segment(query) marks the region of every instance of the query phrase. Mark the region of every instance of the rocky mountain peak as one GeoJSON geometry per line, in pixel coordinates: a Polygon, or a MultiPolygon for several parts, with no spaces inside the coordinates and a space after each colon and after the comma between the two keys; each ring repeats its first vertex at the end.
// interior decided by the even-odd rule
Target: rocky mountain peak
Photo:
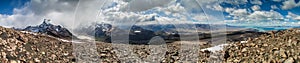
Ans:
{"type": "Polygon", "coordinates": [[[18,29],[16,30],[26,31],[38,33],[42,33],[50,35],[56,37],[66,39],[70,39],[74,38],[73,34],[66,28],[63,27],[59,25],[54,25],[51,23],[49,22],[51,22],[50,19],[44,19],[44,22],[43,20],[42,24],[34,26],[29,26],[23,29],[18,29]]]}

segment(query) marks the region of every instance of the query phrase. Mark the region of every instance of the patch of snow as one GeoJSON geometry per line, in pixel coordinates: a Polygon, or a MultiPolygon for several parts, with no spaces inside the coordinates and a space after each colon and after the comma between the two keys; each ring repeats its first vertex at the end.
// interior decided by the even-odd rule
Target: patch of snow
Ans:
{"type": "Polygon", "coordinates": [[[66,42],[78,43],[82,43],[84,42],[80,42],[73,40],[69,41],[71,40],[67,40],[58,38],[57,39],[61,41],[66,42]]]}
{"type": "Polygon", "coordinates": [[[38,34],[31,32],[26,31],[22,31],[20,32],[30,34],[34,35],[38,35],[38,34]]]}
{"type": "Polygon", "coordinates": [[[57,27],[55,30],[59,32],[60,31],[57,27]]]}
{"type": "Polygon", "coordinates": [[[60,41],[67,42],[73,42],[68,40],[63,39],[59,39],[60,41]]]}
{"type": "MultiPolygon", "coordinates": [[[[13,28],[11,26],[7,26],[1,25],[2,27],[7,28],[13,28]]],[[[300,22],[299,23],[300,25],[300,22]]]]}
{"type": "Polygon", "coordinates": [[[222,45],[218,45],[211,47],[203,49],[200,50],[203,51],[207,50],[213,52],[215,52],[223,50],[223,47],[229,45],[227,44],[220,44],[222,45]]]}
{"type": "Polygon", "coordinates": [[[133,32],[135,33],[140,33],[142,31],[137,31],[139,30],[135,31],[133,32]]]}
{"type": "Polygon", "coordinates": [[[93,38],[86,36],[80,35],[82,36],[77,36],[77,38],[89,40],[93,40],[93,38]]]}

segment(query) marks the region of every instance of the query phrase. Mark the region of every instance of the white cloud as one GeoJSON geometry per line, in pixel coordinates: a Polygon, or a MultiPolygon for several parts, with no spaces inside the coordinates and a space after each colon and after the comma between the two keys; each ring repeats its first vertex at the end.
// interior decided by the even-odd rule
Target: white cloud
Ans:
{"type": "Polygon", "coordinates": [[[217,3],[218,4],[210,5],[206,5],[206,8],[219,11],[223,11],[224,9],[221,5],[217,3]]]}
{"type": "Polygon", "coordinates": [[[168,5],[168,3],[169,3],[173,0],[131,0],[133,1],[129,1],[129,4],[125,6],[122,10],[127,11],[144,11],[155,7],[159,7],[168,5]]]}
{"type": "Polygon", "coordinates": [[[222,0],[177,0],[175,1],[180,1],[180,3],[187,11],[192,12],[196,11],[197,12],[203,12],[203,9],[217,10],[218,11],[222,10],[222,7],[217,3],[222,2],[224,1],[222,0]]]}
{"type": "MultiPolygon", "coordinates": [[[[147,17],[155,17],[155,21],[150,21],[153,22],[160,22],[164,21],[165,24],[165,21],[163,20],[177,21],[184,23],[188,21],[193,21],[193,19],[199,21],[204,21],[212,19],[217,19],[219,18],[214,18],[209,14],[206,15],[202,12],[200,11],[203,11],[201,7],[199,5],[218,2],[213,0],[205,1],[198,2],[194,0],[183,0],[179,2],[181,3],[176,3],[176,0],[173,0],[169,2],[168,3],[161,6],[157,6],[152,8],[149,8],[146,10],[133,11],[125,12],[119,12],[118,8],[122,8],[127,7],[129,6],[126,4],[120,4],[120,6],[117,6],[112,9],[106,9],[104,13],[105,19],[107,19],[109,21],[124,21],[124,22],[132,20],[136,20],[139,22],[146,22],[149,24],[150,24],[147,17]],[[198,11],[195,13],[189,14],[189,11],[198,11]],[[150,12],[150,14],[139,14],[142,13],[147,13],[150,12]],[[162,14],[166,14],[167,15],[162,15],[162,14]],[[198,4],[199,3],[201,4],[198,4]],[[198,12],[200,13],[197,13],[198,12]]],[[[216,6],[213,8],[219,8],[219,10],[221,10],[220,7],[216,6]]],[[[222,12],[220,11],[215,11],[218,12],[222,12]]],[[[129,3],[127,4],[131,4],[133,3],[129,3]]],[[[139,9],[138,7],[137,9],[139,9]]],[[[120,11],[122,11],[121,9],[120,11]]]]}
{"type": "Polygon", "coordinates": [[[243,4],[247,4],[248,1],[246,0],[226,0],[223,2],[235,5],[243,4]]]}
{"type": "Polygon", "coordinates": [[[262,5],[262,2],[259,0],[250,0],[250,3],[253,4],[262,5]]]}
{"type": "Polygon", "coordinates": [[[288,18],[294,18],[298,16],[298,15],[295,14],[291,12],[288,12],[288,15],[285,16],[288,18]]]}
{"type": "Polygon", "coordinates": [[[230,18],[236,19],[243,20],[246,18],[243,18],[250,14],[248,13],[247,9],[237,9],[231,8],[227,8],[224,10],[228,13],[230,13],[228,14],[232,17],[230,18]]]}
{"type": "Polygon", "coordinates": [[[271,9],[275,10],[273,9],[280,9],[275,5],[271,5],[271,9]]]}
{"type": "Polygon", "coordinates": [[[259,5],[255,5],[250,8],[255,11],[256,11],[260,10],[260,6],[259,5]]]}
{"type": "Polygon", "coordinates": [[[295,0],[288,0],[284,2],[283,1],[283,6],[281,8],[286,10],[294,8],[300,6],[300,3],[296,3],[295,0]]]}
{"type": "MultiPolygon", "coordinates": [[[[79,24],[83,24],[89,22],[95,22],[92,20],[75,20],[78,21],[85,21],[83,22],[74,22],[75,13],[74,14],[78,1],[79,0],[31,0],[31,1],[27,3],[27,5],[22,8],[18,8],[14,9],[14,14],[12,15],[1,15],[0,13],[0,25],[5,26],[15,27],[24,28],[25,26],[34,25],[40,24],[44,18],[51,19],[52,23],[62,25],[68,28],[70,28],[78,26],[79,24]]],[[[118,2],[117,6],[113,8],[108,11],[103,11],[106,12],[106,16],[102,15],[100,15],[102,20],[102,17],[106,19],[112,20],[116,20],[119,19],[120,21],[124,19],[126,22],[126,18],[129,21],[134,18],[138,18],[140,20],[144,18],[140,18],[146,16],[147,15],[142,15],[129,12],[128,13],[124,12],[119,12],[121,8],[132,7],[126,9],[130,9],[134,11],[139,11],[147,9],[160,7],[162,8],[160,12],[163,12],[171,14],[176,17],[182,17],[183,15],[177,13],[186,12],[185,10],[189,10],[197,8],[201,8],[199,6],[195,5],[194,4],[195,8],[189,7],[184,8],[177,4],[176,5],[168,4],[169,3],[175,2],[175,0],[170,0],[166,1],[156,0],[150,1],[154,3],[152,3],[146,4],[141,2],[148,2],[148,0],[142,0],[144,1],[138,0],[119,0],[114,2],[118,2]],[[164,6],[166,5],[172,5],[170,6],[164,6]],[[116,12],[114,13],[109,13],[111,12],[116,12]],[[119,17],[120,18],[115,18],[115,17],[119,17]],[[126,2],[131,2],[129,3],[126,2]],[[135,8],[133,9],[130,8],[135,8]]],[[[100,6],[94,5],[93,7],[92,3],[97,3],[97,2],[92,1],[88,1],[85,3],[79,4],[83,7],[76,10],[84,12],[96,9],[100,9],[100,6]]],[[[86,13],[76,13],[77,17],[76,19],[84,17],[88,18],[94,16],[89,16],[93,14],[97,15],[97,12],[92,11],[94,12],[86,13]]],[[[197,2],[193,1],[186,1],[184,0],[185,2],[191,4],[189,3],[194,2],[195,4],[199,4],[197,2]]],[[[107,22],[109,21],[98,20],[103,22],[107,22]]],[[[182,20],[187,18],[180,18],[182,20]]],[[[109,1],[109,2],[113,2],[114,1],[109,1]]]]}
{"type": "Polygon", "coordinates": [[[266,20],[271,20],[269,21],[278,20],[283,20],[284,18],[279,12],[273,11],[256,11],[254,12],[248,16],[248,19],[252,21],[256,21],[257,19],[257,21],[266,20]]]}
{"type": "Polygon", "coordinates": [[[286,19],[287,18],[295,20],[300,21],[300,16],[295,14],[291,12],[288,12],[288,15],[286,15],[286,19]]]}
{"type": "Polygon", "coordinates": [[[43,16],[36,16],[34,13],[30,12],[25,13],[25,12],[21,10],[26,10],[29,8],[27,7],[23,7],[25,8],[18,9],[14,9],[13,12],[15,14],[11,15],[2,15],[0,14],[1,16],[0,17],[1,21],[0,19],[0,25],[8,27],[13,27],[11,26],[20,27],[24,27],[24,25],[31,25],[35,23],[41,23],[37,21],[43,20],[41,19],[34,19],[36,18],[40,18],[43,16]]]}
{"type": "Polygon", "coordinates": [[[230,13],[236,9],[233,8],[225,8],[225,12],[230,13]]]}
{"type": "Polygon", "coordinates": [[[157,8],[160,10],[158,11],[167,12],[168,15],[172,13],[177,13],[186,12],[185,8],[181,6],[179,5],[181,4],[174,4],[176,5],[171,5],[164,8],[161,7],[157,8]]]}
{"type": "MultiPolygon", "coordinates": [[[[253,13],[248,12],[246,9],[240,9],[226,8],[225,10],[228,14],[229,12],[230,17],[231,15],[234,20],[244,21],[271,21],[278,20],[276,21],[281,20],[282,20],[285,18],[278,12],[270,10],[272,11],[258,11],[258,10],[253,12],[253,13]]],[[[237,21],[233,21],[235,22],[237,21]]]]}
{"type": "Polygon", "coordinates": [[[73,18],[73,13],[76,5],[78,1],[74,0],[32,0],[29,2],[27,2],[25,6],[21,8],[15,8],[13,12],[13,15],[3,15],[0,17],[1,21],[0,22],[2,26],[15,27],[24,28],[25,26],[34,25],[40,24],[44,18],[51,19],[53,23],[57,24],[61,24],[66,26],[67,25],[71,22],[72,22],[73,18]]]}
{"type": "Polygon", "coordinates": [[[246,9],[237,9],[233,10],[229,9],[226,11],[232,11],[228,13],[234,17],[234,19],[238,19],[238,18],[247,16],[248,14],[248,13],[246,9]]]}
{"type": "Polygon", "coordinates": [[[218,5],[214,5],[214,8],[217,10],[222,11],[223,9],[223,7],[221,5],[217,4],[218,5]]]}

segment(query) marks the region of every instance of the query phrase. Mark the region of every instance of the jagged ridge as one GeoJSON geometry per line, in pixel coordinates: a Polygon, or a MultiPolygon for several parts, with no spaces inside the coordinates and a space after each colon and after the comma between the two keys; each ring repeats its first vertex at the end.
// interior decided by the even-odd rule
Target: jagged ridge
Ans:
{"type": "Polygon", "coordinates": [[[49,24],[50,20],[47,20],[45,19],[42,24],[35,26],[29,26],[23,29],[15,29],[17,30],[26,31],[38,33],[43,33],[56,37],[65,39],[69,39],[76,38],[69,30],[59,25],[54,25],[50,23],[49,24]]]}

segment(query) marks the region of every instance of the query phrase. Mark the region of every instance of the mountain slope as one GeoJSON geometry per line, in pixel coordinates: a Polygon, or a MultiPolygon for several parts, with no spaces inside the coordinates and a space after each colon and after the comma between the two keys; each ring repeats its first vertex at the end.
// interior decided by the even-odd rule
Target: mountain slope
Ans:
{"type": "Polygon", "coordinates": [[[17,29],[15,30],[27,31],[37,33],[42,33],[50,35],[56,37],[64,39],[68,39],[71,40],[72,38],[76,38],[69,30],[59,25],[54,25],[50,23],[49,24],[50,20],[46,21],[48,20],[45,19],[42,24],[35,26],[29,26],[23,29],[17,29]]]}
{"type": "Polygon", "coordinates": [[[225,33],[222,35],[216,35],[212,36],[211,29],[219,29],[221,28],[210,28],[213,27],[223,26],[222,25],[218,25],[198,24],[177,24],[176,26],[183,26],[192,27],[193,25],[196,27],[194,28],[177,28],[176,29],[175,25],[169,24],[164,24],[158,25],[160,24],[154,25],[134,25],[128,30],[121,29],[120,27],[113,26],[112,24],[102,23],[100,24],[95,24],[91,26],[87,27],[78,28],[77,32],[84,33],[86,33],[86,35],[91,35],[89,36],[95,37],[95,39],[99,41],[110,42],[112,37],[116,39],[115,40],[124,38],[125,36],[129,36],[129,38],[128,38],[130,43],[145,44],[147,44],[152,37],[158,36],[169,42],[179,41],[180,39],[180,35],[185,35],[185,37],[189,37],[193,36],[194,33],[198,33],[199,39],[201,40],[205,40],[209,41],[213,36],[215,38],[220,37],[224,37],[226,34],[227,36],[226,37],[228,37],[227,40],[232,41],[240,41],[244,40],[249,37],[258,37],[258,36],[263,34],[267,34],[268,33],[260,32],[254,29],[241,28],[239,27],[229,26],[225,27],[228,29],[221,29],[221,31],[220,33],[225,33]],[[125,35],[125,33],[128,33],[129,31],[129,35],[125,35]]]}

